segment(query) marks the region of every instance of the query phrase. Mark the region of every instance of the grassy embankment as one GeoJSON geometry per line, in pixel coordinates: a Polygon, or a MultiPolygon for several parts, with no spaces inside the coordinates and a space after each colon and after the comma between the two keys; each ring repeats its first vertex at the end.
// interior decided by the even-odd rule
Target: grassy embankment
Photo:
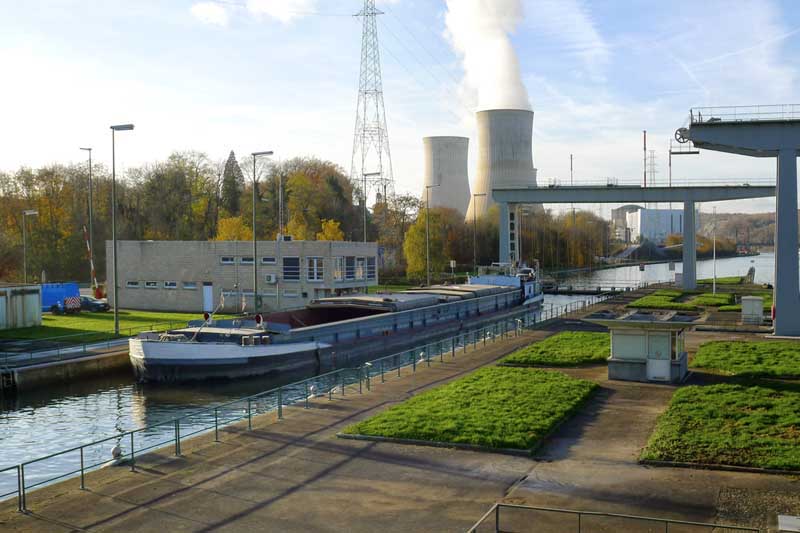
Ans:
{"type": "MultiPolygon", "coordinates": [[[[743,284],[746,278],[745,276],[730,276],[726,277],[716,277],[716,285],[739,285],[743,284]]],[[[710,285],[714,283],[712,278],[706,278],[704,279],[697,280],[697,284],[706,284],[710,285]]]]}
{"type": "MultiPolygon", "coordinates": [[[[54,337],[67,337],[59,340],[64,342],[79,343],[98,341],[113,337],[114,321],[112,312],[84,312],[72,315],[56,315],[44,313],[42,319],[42,326],[4,330],[0,331],[0,339],[42,340],[54,337]]],[[[202,313],[180,313],[122,310],[119,313],[121,335],[126,336],[152,329],[163,329],[184,325],[190,320],[202,319],[202,313]]],[[[218,314],[218,319],[231,316],[218,314]]]]}
{"type": "Polygon", "coordinates": [[[572,366],[593,363],[604,363],[610,355],[610,334],[605,332],[587,332],[565,331],[552,336],[521,349],[504,358],[500,363],[515,366],[572,366]]]}
{"type": "Polygon", "coordinates": [[[373,417],[346,428],[343,433],[447,443],[454,443],[501,449],[534,450],[552,429],[575,412],[597,387],[596,383],[567,376],[559,372],[524,368],[490,367],[481,369],[463,378],[420,394],[373,417]]]}
{"type": "Polygon", "coordinates": [[[704,464],[728,465],[800,471],[800,385],[796,381],[782,383],[762,378],[800,378],[800,342],[782,341],[714,341],[702,345],[690,365],[695,368],[705,368],[730,376],[730,382],[714,385],[684,387],[675,394],[667,410],[658,420],[656,428],[642,454],[643,459],[704,464]]]}
{"type": "Polygon", "coordinates": [[[651,294],[638,299],[626,306],[632,308],[684,311],[695,311],[703,307],[725,307],[735,304],[735,294],[731,293],[698,293],[695,291],[684,291],[668,289],[660,289],[651,294]],[[685,301],[678,301],[687,298],[685,301]]]}

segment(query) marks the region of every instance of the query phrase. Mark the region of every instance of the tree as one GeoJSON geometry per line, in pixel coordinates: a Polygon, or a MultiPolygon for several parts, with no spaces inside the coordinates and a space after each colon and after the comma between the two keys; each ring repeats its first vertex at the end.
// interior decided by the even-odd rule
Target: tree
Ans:
{"type": "Polygon", "coordinates": [[[236,217],[230,217],[220,218],[218,223],[217,232],[214,240],[221,241],[231,241],[252,240],[252,231],[244,223],[241,217],[236,217]]]}
{"type": "Polygon", "coordinates": [[[240,215],[240,199],[244,185],[244,177],[233,150],[230,153],[224,168],[222,179],[222,185],[220,206],[227,217],[240,215]]]}
{"type": "Polygon", "coordinates": [[[316,239],[322,241],[344,241],[344,234],[340,227],[340,222],[332,219],[323,219],[321,224],[322,230],[316,234],[316,239]]]}
{"type": "MultiPolygon", "coordinates": [[[[430,265],[431,273],[435,275],[447,271],[451,258],[463,264],[466,260],[467,249],[471,257],[471,245],[468,249],[465,245],[469,241],[465,237],[467,230],[463,217],[458,211],[446,208],[432,208],[429,212],[430,219],[429,230],[430,234],[429,239],[430,265]]],[[[414,223],[406,232],[403,248],[406,264],[406,275],[412,279],[422,279],[426,277],[426,218],[428,214],[426,210],[422,210],[414,223]]]]}

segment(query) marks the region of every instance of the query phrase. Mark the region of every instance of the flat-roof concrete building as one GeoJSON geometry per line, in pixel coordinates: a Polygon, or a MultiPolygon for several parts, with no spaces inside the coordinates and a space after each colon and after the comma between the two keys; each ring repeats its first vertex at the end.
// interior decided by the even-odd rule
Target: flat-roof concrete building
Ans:
{"type": "Polygon", "coordinates": [[[20,284],[0,282],[0,330],[7,329],[38,326],[42,325],[41,298],[41,286],[33,284],[20,284]]]}
{"type": "MultiPolygon", "coordinates": [[[[258,292],[262,299],[261,312],[304,307],[311,299],[365,292],[367,287],[378,285],[377,243],[329,241],[259,241],[257,245],[258,255],[254,260],[251,241],[118,241],[119,296],[121,308],[155,310],[197,312],[217,310],[228,312],[254,311],[253,264],[257,260],[258,292]]],[[[107,242],[107,264],[112,265],[113,244],[107,242]]],[[[109,291],[109,303],[113,304],[113,291],[109,291]]],[[[113,283],[113,273],[109,268],[108,279],[113,283]]]]}

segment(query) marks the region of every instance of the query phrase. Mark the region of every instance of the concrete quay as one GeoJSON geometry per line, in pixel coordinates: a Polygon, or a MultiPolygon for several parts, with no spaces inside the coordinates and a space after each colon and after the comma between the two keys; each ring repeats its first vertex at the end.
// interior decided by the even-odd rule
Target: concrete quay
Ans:
{"type": "MultiPolygon", "coordinates": [[[[428,447],[338,439],[335,434],[348,425],[418,393],[464,375],[516,349],[563,329],[575,329],[580,323],[570,319],[553,322],[548,327],[492,343],[425,366],[420,364],[415,374],[404,368],[401,378],[387,374],[386,384],[374,378],[371,391],[360,395],[354,386],[345,395],[315,399],[309,408],[285,407],[283,421],[270,414],[255,418],[252,432],[243,423],[223,429],[217,444],[210,433],[182,442],[182,457],[174,457],[172,446],[137,458],[136,473],[126,468],[108,468],[88,474],[83,492],[76,478],[28,494],[28,514],[17,513],[15,499],[0,505],[0,531],[356,531],[465,531],[496,501],[688,520],[765,526],[775,510],[800,512],[800,486],[796,478],[772,475],[644,466],[637,464],[638,455],[674,391],[674,386],[607,381],[605,365],[562,370],[570,374],[599,382],[601,392],[550,437],[534,458],[428,447]]],[[[522,531],[564,531],[572,526],[541,517],[520,515],[522,531]]],[[[692,352],[703,341],[721,338],[718,333],[692,333],[686,343],[692,352]]]]}

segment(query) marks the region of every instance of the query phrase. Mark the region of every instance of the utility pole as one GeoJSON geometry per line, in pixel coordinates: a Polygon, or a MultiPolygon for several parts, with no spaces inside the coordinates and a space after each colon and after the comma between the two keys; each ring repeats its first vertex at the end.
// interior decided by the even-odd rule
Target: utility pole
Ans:
{"type": "Polygon", "coordinates": [[[252,237],[253,269],[253,283],[254,305],[254,312],[259,313],[261,306],[261,299],[258,293],[258,281],[257,266],[258,262],[257,251],[256,215],[257,197],[257,188],[258,188],[256,163],[259,156],[269,156],[273,155],[273,151],[252,152],[253,164],[253,173],[252,210],[252,229],[253,233],[252,237]]]}
{"type": "Polygon", "coordinates": [[[88,169],[89,173],[88,186],[88,231],[89,251],[90,271],[90,283],[93,283],[94,289],[97,288],[95,272],[93,264],[93,255],[94,251],[93,238],[93,192],[92,159],[92,147],[84,147],[79,149],[88,152],[88,169]]]}
{"type": "Polygon", "coordinates": [[[643,185],[645,189],[647,186],[647,143],[646,130],[643,130],[643,185]]]}
{"type": "Polygon", "coordinates": [[[713,278],[712,293],[716,295],[716,281],[717,277],[716,272],[716,205],[713,208],[713,229],[712,233],[713,237],[713,278]]]}

